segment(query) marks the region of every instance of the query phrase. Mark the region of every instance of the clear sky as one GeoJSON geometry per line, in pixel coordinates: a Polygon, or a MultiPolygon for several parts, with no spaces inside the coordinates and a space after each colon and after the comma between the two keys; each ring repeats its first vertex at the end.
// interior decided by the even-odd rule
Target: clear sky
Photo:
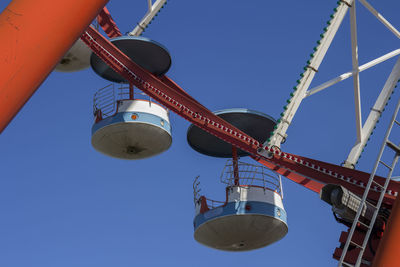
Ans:
{"type": "MultiPolygon", "coordinates": [[[[147,160],[129,161],[113,159],[98,153],[91,147],[92,101],[94,92],[109,83],[89,69],[75,73],[52,73],[12,122],[0,136],[0,267],[97,267],[166,266],[305,266],[310,267],[337,266],[332,254],[345,227],[335,222],[330,207],[319,199],[318,195],[284,178],[284,203],[288,216],[289,231],[286,237],[273,245],[250,252],[234,253],[213,250],[197,243],[193,238],[193,206],[192,181],[199,174],[203,193],[214,198],[224,199],[224,188],[218,180],[226,160],[208,157],[191,150],[186,141],[186,130],[190,123],[171,113],[173,144],[167,152],[147,160]]],[[[336,5],[336,0],[280,1],[175,1],[169,2],[143,35],[161,43],[169,49],[172,57],[172,66],[168,75],[194,97],[211,110],[240,107],[257,110],[278,118],[289,95],[336,5]]],[[[343,162],[355,141],[354,113],[352,79],[348,80],[304,100],[289,129],[287,142],[281,147],[284,151],[337,164],[343,162]]],[[[357,2],[360,65],[400,47],[398,39],[357,2]]],[[[349,17],[347,15],[311,86],[316,86],[351,69],[349,17]]],[[[393,66],[395,58],[360,74],[363,115],[365,119],[393,66]]],[[[110,1],[108,8],[123,33],[130,32],[146,12],[146,0],[110,1]]],[[[400,93],[396,92],[361,159],[357,169],[370,172],[389,117],[400,93]]],[[[400,2],[396,0],[380,1],[370,0],[375,7],[400,30],[400,2]]],[[[11,0],[2,0],[0,4],[1,11],[11,0]]]]}

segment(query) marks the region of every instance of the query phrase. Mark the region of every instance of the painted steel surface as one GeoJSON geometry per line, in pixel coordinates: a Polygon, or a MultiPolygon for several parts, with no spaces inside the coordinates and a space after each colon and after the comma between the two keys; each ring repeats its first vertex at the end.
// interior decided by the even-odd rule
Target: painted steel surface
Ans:
{"type": "MultiPolygon", "coordinates": [[[[147,38],[134,36],[122,36],[111,39],[111,43],[114,45],[133,61],[143,68],[158,76],[164,75],[169,69],[171,65],[171,58],[167,49],[160,44],[147,38]]],[[[94,53],[91,57],[91,66],[96,73],[103,78],[113,82],[122,83],[129,83],[126,79],[117,73],[105,63],[97,56],[94,53]]]]}
{"type": "Polygon", "coordinates": [[[118,113],[99,121],[92,126],[92,145],[98,151],[106,155],[122,159],[141,159],[157,155],[167,150],[170,146],[172,142],[171,129],[167,111],[159,105],[143,100],[122,100],[118,107],[118,113]]]}
{"type": "Polygon", "coordinates": [[[259,142],[253,139],[246,134],[227,122],[215,115],[183,90],[171,80],[165,76],[157,77],[148,72],[130,59],[109,42],[105,37],[100,34],[93,28],[89,27],[85,33],[81,37],[84,42],[89,45],[96,55],[100,57],[114,70],[135,86],[157,101],[187,120],[218,136],[240,148],[253,154],[257,154],[257,149],[260,145],[259,142]]]}
{"type": "MultiPolygon", "coordinates": [[[[166,84],[160,79],[150,74],[136,64],[111,45],[94,30],[89,28],[82,37],[87,44],[92,48],[95,53],[99,56],[116,71],[146,93],[179,115],[203,129],[217,136],[227,142],[239,148],[252,154],[254,159],[274,170],[302,185],[306,185],[317,193],[324,183],[328,183],[340,184],[356,193],[362,193],[369,178],[368,174],[362,172],[341,167],[336,165],[314,160],[283,152],[267,146],[263,146],[257,141],[242,132],[232,125],[214,115],[207,109],[196,101],[194,101],[171,84],[166,84]]],[[[389,185],[389,189],[385,195],[385,204],[391,207],[398,193],[399,185],[397,182],[393,182],[389,185]]],[[[372,192],[371,196],[372,200],[376,200],[377,192],[372,192]]]]}
{"type": "MultiPolygon", "coordinates": [[[[217,111],[213,113],[244,132],[261,143],[265,141],[276,124],[276,122],[272,117],[260,112],[243,108],[234,108],[217,111]]],[[[187,134],[187,141],[192,148],[198,152],[209,156],[229,158],[232,157],[232,146],[224,141],[192,124],[188,129],[187,134]]],[[[249,154],[242,150],[238,150],[238,156],[248,156],[249,154]]]]}
{"type": "Polygon", "coordinates": [[[56,71],[65,72],[70,72],[79,71],[88,68],[90,65],[90,57],[92,53],[90,49],[85,45],[81,39],[78,39],[70,49],[63,57],[56,67],[55,69],[56,71]]]}
{"type": "Polygon", "coordinates": [[[398,196],[396,201],[391,211],[391,215],[390,215],[388,223],[388,227],[385,231],[382,239],[379,246],[375,257],[373,262],[372,267],[399,266],[399,254],[400,248],[399,250],[400,230],[400,200],[398,196]]]}
{"type": "Polygon", "coordinates": [[[120,112],[114,115],[94,124],[92,128],[92,134],[103,128],[114,124],[125,123],[139,123],[150,124],[163,129],[171,135],[171,127],[169,121],[165,120],[159,116],[153,114],[142,112],[136,112],[130,111],[132,112],[120,112]],[[132,115],[136,117],[136,120],[132,119],[132,115]]]}
{"type": "MultiPolygon", "coordinates": [[[[306,169],[303,165],[302,167],[298,167],[297,169],[303,168],[303,170],[306,169]]],[[[27,100],[24,100],[21,106],[23,105],[23,103],[27,100]]],[[[321,172],[325,174],[328,172],[321,172]]],[[[319,171],[321,169],[318,168],[317,170],[319,171]]],[[[1,94],[0,97],[2,97],[1,94]]],[[[28,97],[29,99],[29,94],[28,97]]],[[[2,89],[1,87],[0,89],[2,89]]],[[[333,170],[332,168],[331,170],[333,170]]],[[[316,175],[315,177],[317,177],[316,175]]],[[[351,176],[350,178],[352,178],[351,176]]],[[[305,177],[304,179],[306,179],[305,177]]],[[[4,128],[4,127],[3,126],[3,128],[4,128]]],[[[307,165],[307,167],[308,167],[308,166],[307,165]]],[[[288,169],[288,171],[289,171],[289,170],[288,169]]],[[[328,171],[329,171],[329,170],[328,169],[328,171]]],[[[337,178],[337,177],[336,176],[336,178],[337,178]]],[[[356,179],[356,181],[357,181],[357,180],[356,179]]],[[[349,180],[349,182],[350,182],[350,181],[349,180]]]]}
{"type": "Polygon", "coordinates": [[[194,224],[195,230],[203,224],[203,223],[223,217],[227,216],[242,215],[263,215],[275,218],[282,221],[286,224],[287,220],[287,216],[286,212],[283,207],[279,207],[270,203],[258,201],[238,201],[236,202],[228,202],[228,204],[224,206],[214,208],[207,211],[203,213],[199,213],[194,220],[194,224]]]}
{"type": "Polygon", "coordinates": [[[120,100],[118,106],[118,112],[140,112],[152,114],[161,118],[168,122],[169,122],[169,120],[168,111],[164,108],[158,104],[147,100],[137,99],[133,100],[120,100]]]}
{"type": "Polygon", "coordinates": [[[89,0],[85,1],[75,0],[61,0],[56,3],[52,0],[13,0],[0,15],[0,35],[4,37],[0,45],[0,72],[0,111],[2,115],[0,119],[0,133],[7,125],[50,73],[63,56],[98,14],[108,0],[89,0]]]}
{"type": "Polygon", "coordinates": [[[104,7],[97,17],[97,21],[98,23],[109,38],[113,38],[118,37],[122,35],[119,29],[116,24],[107,8],[108,7],[104,7]]]}
{"type": "Polygon", "coordinates": [[[202,224],[194,233],[194,238],[200,243],[206,246],[216,249],[228,251],[248,251],[264,247],[280,240],[286,235],[288,230],[287,226],[284,222],[268,216],[257,214],[249,214],[247,215],[241,215],[225,216],[202,224]]]}
{"type": "Polygon", "coordinates": [[[195,204],[196,215],[194,219],[194,236],[197,241],[207,246],[217,249],[231,251],[243,251],[255,249],[263,247],[273,243],[284,237],[288,231],[287,220],[287,215],[284,209],[281,197],[278,193],[261,187],[253,186],[236,186],[227,188],[228,195],[227,202],[223,205],[201,212],[201,205],[205,205],[206,202],[199,200],[195,204]]]}
{"type": "MultiPolygon", "coordinates": [[[[92,28],[90,26],[82,37],[85,42],[91,47],[93,51],[111,66],[114,70],[141,90],[193,124],[229,143],[251,154],[253,158],[265,166],[294,181],[299,184],[308,188],[318,193],[325,183],[339,184],[358,194],[362,194],[369,177],[367,173],[312,159],[280,151],[270,147],[265,147],[259,142],[228,122],[217,116],[190,96],[178,86],[170,80],[167,83],[163,77],[156,77],[135,63],[117,49],[105,38],[92,28]],[[263,154],[267,154],[263,152],[271,153],[271,156],[263,154]]],[[[389,186],[385,199],[386,204],[391,206],[399,190],[400,183],[392,181],[389,186]]],[[[377,192],[372,192],[371,199],[377,198],[377,192]]]]}
{"type": "MultiPolygon", "coordinates": [[[[242,185],[238,186],[233,186],[229,188],[228,202],[243,201],[252,201],[269,203],[282,209],[284,209],[281,195],[277,192],[269,189],[267,187],[263,188],[259,186],[251,186],[242,185]]],[[[244,179],[240,180],[243,181],[244,179]]]]}

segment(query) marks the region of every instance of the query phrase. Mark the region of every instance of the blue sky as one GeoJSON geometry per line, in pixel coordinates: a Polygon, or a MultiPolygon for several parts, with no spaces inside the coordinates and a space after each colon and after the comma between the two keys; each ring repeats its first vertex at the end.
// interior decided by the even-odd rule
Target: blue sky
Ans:
{"type": "MultiPolygon", "coordinates": [[[[241,266],[249,264],[253,266],[337,266],[331,256],[345,227],[336,223],[329,206],[320,200],[318,195],[284,178],[284,203],[288,216],[289,231],[286,237],[273,245],[252,252],[232,253],[213,250],[198,244],[193,238],[193,206],[192,183],[195,176],[200,175],[202,192],[211,197],[223,199],[224,189],[218,179],[226,161],[205,156],[191,150],[186,141],[186,131],[189,124],[175,114],[171,115],[173,143],[169,151],[150,159],[135,161],[123,161],[101,155],[91,147],[92,101],[94,92],[109,83],[89,69],[76,73],[52,73],[1,135],[0,140],[0,266],[10,267],[169,266],[241,266]]],[[[169,49],[172,57],[172,66],[168,75],[194,97],[212,110],[236,107],[254,109],[278,118],[296,81],[336,5],[336,1],[222,1],[170,1],[143,35],[161,43],[169,49]]],[[[287,142],[281,147],[284,151],[337,164],[343,163],[355,139],[352,79],[348,80],[304,100],[289,129],[287,142]]],[[[358,2],[359,62],[362,64],[400,47],[399,41],[358,2]]],[[[349,20],[347,15],[311,86],[316,86],[351,69],[351,58],[349,20]]],[[[363,73],[360,77],[363,113],[365,119],[396,60],[392,59],[363,73]]],[[[123,33],[131,31],[146,11],[146,0],[137,1],[110,1],[108,8],[123,33]]],[[[396,92],[364,153],[358,166],[360,170],[371,171],[383,135],[399,93],[396,92]]],[[[399,13],[400,1],[371,1],[374,7],[399,29],[400,23],[399,13]]],[[[5,0],[0,3],[1,10],[11,1],[5,0]]]]}

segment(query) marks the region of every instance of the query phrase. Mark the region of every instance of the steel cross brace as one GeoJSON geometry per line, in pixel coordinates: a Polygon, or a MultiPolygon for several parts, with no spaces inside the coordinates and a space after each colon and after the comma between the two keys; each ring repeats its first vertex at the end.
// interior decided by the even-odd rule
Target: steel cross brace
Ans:
{"type": "MultiPolygon", "coordinates": [[[[163,6],[166,4],[167,0],[158,0],[154,3],[152,3],[152,0],[148,0],[148,10],[142,19],[138,24],[133,31],[128,34],[131,36],[140,36],[144,30],[151,22],[163,6]]],[[[110,13],[106,7],[104,7],[97,17],[97,21],[109,38],[118,37],[122,35],[120,31],[112,17],[110,13]]]]}
{"type": "Polygon", "coordinates": [[[152,0],[148,0],[148,10],[142,19],[137,25],[128,35],[133,36],[140,36],[142,33],[151,22],[158,13],[164,6],[167,2],[167,0],[158,0],[153,3],[152,0]]]}
{"type": "Polygon", "coordinates": [[[298,84],[295,91],[291,94],[292,98],[290,99],[285,111],[280,120],[275,131],[274,132],[269,141],[265,142],[264,145],[280,147],[281,143],[285,139],[287,131],[302,101],[306,97],[306,93],[328,49],[350,6],[353,4],[354,0],[349,0],[347,1],[340,1],[339,6],[335,9],[335,13],[328,25],[329,26],[324,29],[325,33],[321,35],[322,38],[319,44],[315,49],[315,53],[313,53],[305,71],[302,75],[302,78],[298,80],[298,84]]]}
{"type": "Polygon", "coordinates": [[[107,35],[110,38],[118,37],[122,35],[120,31],[112,17],[110,13],[106,7],[104,7],[97,17],[97,21],[100,26],[101,26],[103,30],[107,35]]]}
{"type": "MultiPolygon", "coordinates": [[[[300,74],[302,78],[297,81],[298,85],[294,87],[295,91],[291,93],[292,98],[288,100],[288,105],[284,107],[285,111],[281,115],[276,128],[269,139],[264,144],[268,146],[280,147],[281,143],[286,137],[286,133],[303,99],[316,93],[349,77],[353,77],[354,81],[354,94],[357,140],[343,165],[349,168],[354,168],[378,120],[381,115],[400,76],[399,59],[396,63],[374,106],[371,111],[366,122],[362,125],[361,114],[361,110],[359,73],[364,70],[369,68],[399,54],[400,49],[395,50],[387,54],[369,62],[361,66],[358,63],[358,51],[356,21],[356,0],[347,1],[343,0],[338,2],[339,6],[334,9],[336,13],[331,16],[332,20],[328,22],[328,26],[323,30],[326,32],[321,35],[322,39],[318,42],[318,46],[314,48],[315,53],[312,54],[304,73],[300,74]],[[312,89],[307,90],[332,41],[341,23],[349,8],[350,12],[352,58],[353,70],[312,89]]],[[[400,32],[392,25],[377,11],[365,0],[359,1],[385,26],[397,37],[400,38],[400,32]]]]}
{"type": "Polygon", "coordinates": [[[345,167],[354,168],[360,156],[379,120],[400,78],[400,56],[396,62],[384,86],[369,114],[361,129],[362,133],[361,138],[352,148],[344,164],[345,167]]]}

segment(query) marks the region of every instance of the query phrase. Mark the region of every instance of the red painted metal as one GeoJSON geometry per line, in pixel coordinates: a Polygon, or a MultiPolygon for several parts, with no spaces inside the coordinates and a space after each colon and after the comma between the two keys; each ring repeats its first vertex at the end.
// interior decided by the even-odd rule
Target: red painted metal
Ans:
{"type": "Polygon", "coordinates": [[[383,234],[383,237],[380,244],[372,265],[372,267],[394,267],[400,265],[399,255],[400,251],[399,245],[400,235],[400,198],[397,197],[387,224],[387,228],[383,234]]]}
{"type": "Polygon", "coordinates": [[[215,135],[229,143],[233,144],[246,151],[251,150],[250,153],[254,154],[260,145],[259,142],[249,136],[217,116],[196,101],[190,98],[183,92],[164,83],[157,77],[139,66],[132,61],[117,48],[92,27],[89,27],[85,33],[81,38],[92,50],[118,73],[148,95],[164,105],[174,112],[208,132],[215,135]]]}
{"type": "MultiPolygon", "coordinates": [[[[267,148],[272,157],[265,157],[258,154],[256,150],[262,148],[260,144],[252,138],[245,135],[228,123],[222,120],[196,101],[170,80],[164,79],[165,83],[160,79],[141,68],[134,63],[105,39],[98,36],[94,29],[90,29],[81,37],[93,50],[99,56],[117,72],[133,83],[140,89],[184,118],[206,131],[252,154],[253,158],[273,170],[318,193],[323,185],[329,183],[342,185],[357,194],[361,195],[370,177],[370,174],[315,160],[267,148]]],[[[383,205],[389,208],[393,205],[395,198],[399,191],[399,183],[391,182],[385,195],[383,205]]],[[[376,201],[380,194],[372,189],[368,201],[376,201]]],[[[201,199],[203,213],[207,210],[206,198],[201,199]]],[[[386,255],[380,257],[390,263],[396,262],[386,255]]],[[[396,250],[399,246],[388,241],[383,243],[392,244],[391,251],[396,250]]],[[[375,181],[383,184],[384,178],[376,177],[375,181]]],[[[374,237],[378,243],[380,237],[374,237]]],[[[398,225],[400,230],[400,214],[398,225]]],[[[395,237],[397,241],[400,234],[395,237]]],[[[379,264],[378,266],[386,266],[379,264]]]]}
{"type": "Polygon", "coordinates": [[[158,77],[163,83],[177,91],[184,95],[192,101],[197,103],[200,107],[201,105],[204,109],[208,109],[200,103],[190,95],[183,89],[178,85],[171,79],[165,75],[164,76],[158,77]]]}
{"type": "Polygon", "coordinates": [[[232,147],[232,153],[233,163],[234,179],[234,183],[235,185],[239,185],[239,178],[238,161],[237,148],[233,146],[232,147]]]}
{"type": "MultiPolygon", "coordinates": [[[[0,133],[44,80],[65,53],[105,4],[109,0],[70,0],[55,4],[53,0],[13,0],[0,16],[0,36],[7,36],[0,45],[0,61],[6,63],[1,65],[0,88],[0,133]],[[59,25],[69,25],[62,28],[61,35],[59,25]],[[48,41],[48,36],[55,37],[48,41]]],[[[157,77],[138,66],[96,31],[90,27],[81,37],[92,49],[100,57],[117,72],[147,94],[195,125],[225,141],[251,154],[254,159],[271,169],[315,192],[319,192],[323,185],[329,183],[342,185],[356,194],[362,194],[370,174],[303,157],[266,148],[273,153],[271,157],[260,156],[257,151],[262,148],[260,143],[214,114],[189,95],[168,77],[157,77]]],[[[400,234],[400,200],[396,199],[391,216],[376,257],[373,266],[397,266],[400,234]]],[[[121,33],[105,7],[98,17],[99,23],[110,38],[120,36],[121,33]]],[[[392,181],[389,185],[383,202],[384,206],[391,208],[399,191],[399,183],[392,181]]],[[[379,194],[374,188],[367,199],[376,201],[379,194]]],[[[384,178],[378,177],[374,179],[383,185],[384,178]]],[[[203,206],[207,207],[205,198],[201,200],[203,206]]]]}
{"type": "MultiPolygon", "coordinates": [[[[377,248],[379,244],[380,239],[375,235],[371,235],[368,247],[365,251],[362,258],[364,262],[372,262],[374,257],[374,253],[377,248]]],[[[339,260],[343,251],[343,247],[347,239],[349,232],[350,228],[347,232],[342,232],[339,239],[340,247],[336,248],[333,254],[333,259],[339,260]]],[[[355,265],[357,259],[360,252],[360,248],[354,247],[346,254],[345,261],[348,263],[355,265]]],[[[362,230],[357,227],[352,238],[352,241],[358,244],[362,244],[366,233],[366,229],[362,230]]],[[[361,263],[360,267],[367,267],[371,265],[361,263]]]]}
{"type": "MultiPolygon", "coordinates": [[[[256,151],[263,147],[259,142],[252,138],[214,114],[190,96],[168,78],[160,78],[155,76],[142,68],[133,62],[93,28],[88,28],[82,38],[94,52],[119,74],[131,82],[138,88],[179,115],[206,131],[231,144],[236,147],[248,152],[253,155],[253,158],[268,167],[304,186],[318,193],[323,185],[329,183],[342,185],[357,194],[362,194],[370,176],[368,173],[350,169],[335,165],[267,148],[274,155],[270,158],[261,156],[256,151]]],[[[395,195],[399,190],[399,183],[392,181],[389,186],[384,199],[384,205],[391,206],[395,199],[395,195]]],[[[372,190],[368,200],[376,201],[379,195],[377,191],[372,190]]],[[[383,183],[383,178],[377,176],[377,181],[383,183]]]]}
{"type": "MultiPolygon", "coordinates": [[[[361,195],[364,193],[365,187],[371,174],[360,171],[343,167],[328,163],[292,154],[279,151],[275,151],[271,159],[261,158],[256,158],[260,163],[270,168],[274,166],[269,166],[268,162],[275,164],[276,166],[274,170],[286,177],[316,192],[320,190],[324,184],[336,184],[341,185],[356,194],[361,195]]],[[[392,206],[396,198],[395,194],[399,192],[400,183],[391,180],[387,192],[385,195],[383,203],[384,206],[392,206]]],[[[378,189],[371,188],[368,198],[371,201],[377,201],[379,197],[378,189]]],[[[383,185],[385,178],[376,176],[375,181],[383,185]]]]}
{"type": "Polygon", "coordinates": [[[209,210],[206,197],[202,196],[200,198],[200,213],[204,213],[209,210]]]}
{"type": "Polygon", "coordinates": [[[129,99],[132,100],[134,99],[134,87],[130,82],[129,84],[129,99]]]}
{"type": "Polygon", "coordinates": [[[108,1],[109,0],[62,0],[58,1],[50,0],[13,0],[3,11],[0,15],[0,35],[2,39],[0,43],[0,116],[0,131],[1,133],[35,91],[51,72],[62,57],[79,37],[108,1]]]}
{"type": "Polygon", "coordinates": [[[319,194],[320,191],[325,184],[314,180],[309,179],[300,174],[281,167],[275,164],[265,160],[265,159],[253,157],[256,160],[263,165],[279,174],[308,189],[314,192],[319,194]]]}
{"type": "MultiPolygon", "coordinates": [[[[12,118],[29,98],[100,9],[106,4],[108,0],[91,0],[83,1],[73,0],[63,1],[63,5],[56,5],[50,0],[14,0],[0,16],[0,35],[9,37],[0,46],[0,60],[8,63],[3,65],[0,80],[0,112],[3,116],[0,121],[0,131],[4,129],[12,118]],[[58,26],[62,24],[67,26],[60,35],[58,26]],[[44,41],[49,36],[58,36],[49,42],[44,41]]],[[[156,77],[133,62],[95,30],[91,26],[81,37],[89,46],[100,57],[117,72],[147,94],[179,115],[206,131],[231,144],[251,154],[254,159],[271,169],[315,192],[319,192],[323,185],[329,183],[342,185],[356,194],[362,194],[370,174],[303,157],[266,148],[272,153],[272,157],[264,157],[257,153],[258,149],[262,149],[262,145],[257,141],[217,116],[202,105],[188,94],[168,77],[156,77]]],[[[397,261],[398,243],[400,236],[400,205],[398,199],[392,213],[389,223],[373,266],[392,266],[397,261]]],[[[99,17],[99,22],[109,37],[116,37],[122,35],[105,7],[99,17]]],[[[391,208],[399,191],[399,183],[391,182],[385,195],[383,204],[391,208]]],[[[372,190],[368,200],[376,201],[378,194],[377,190],[372,190]]],[[[377,177],[376,181],[383,184],[383,178],[377,177]]]]}
{"type": "Polygon", "coordinates": [[[122,35],[120,31],[112,17],[110,13],[106,7],[104,7],[101,11],[97,17],[97,21],[109,38],[111,38],[118,37],[122,35]]]}

